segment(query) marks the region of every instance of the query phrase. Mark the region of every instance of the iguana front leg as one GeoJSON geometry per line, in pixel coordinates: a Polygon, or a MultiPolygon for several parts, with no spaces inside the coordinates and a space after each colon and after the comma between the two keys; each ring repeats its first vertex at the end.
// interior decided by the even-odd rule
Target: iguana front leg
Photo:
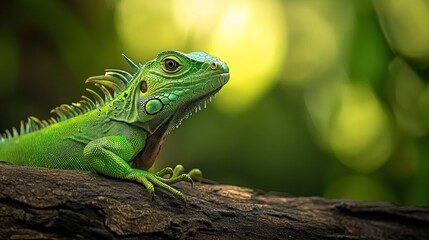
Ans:
{"type": "Polygon", "coordinates": [[[134,156],[136,151],[133,146],[132,142],[125,137],[121,136],[107,136],[89,142],[84,149],[84,153],[85,161],[97,172],[112,177],[136,181],[143,184],[151,196],[153,197],[154,191],[154,185],[159,187],[174,195],[177,198],[186,204],[186,200],[183,194],[169,185],[181,181],[187,181],[192,182],[191,176],[188,174],[182,174],[170,168],[166,168],[156,173],[151,173],[147,171],[130,167],[129,162],[134,156]],[[163,176],[168,174],[172,176],[169,178],[164,178],[163,176]]]}

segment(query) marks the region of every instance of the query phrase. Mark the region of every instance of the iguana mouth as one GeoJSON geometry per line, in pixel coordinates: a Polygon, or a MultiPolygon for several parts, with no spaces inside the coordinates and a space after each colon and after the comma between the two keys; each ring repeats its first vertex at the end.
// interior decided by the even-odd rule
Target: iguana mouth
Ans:
{"type": "Polygon", "coordinates": [[[171,118],[172,121],[169,121],[171,125],[170,126],[168,131],[167,134],[171,132],[174,128],[178,128],[181,124],[183,120],[188,118],[194,113],[196,113],[207,107],[208,104],[212,102],[213,98],[216,98],[216,95],[220,90],[223,86],[221,86],[205,95],[202,96],[190,102],[184,106],[183,106],[181,110],[177,111],[176,112],[171,118]]]}
{"type": "Polygon", "coordinates": [[[168,135],[174,128],[178,128],[181,124],[183,120],[189,118],[194,112],[196,113],[207,107],[208,104],[215,98],[217,94],[227,82],[229,79],[229,73],[223,73],[216,75],[222,78],[222,84],[218,87],[206,94],[191,101],[176,111],[166,123],[169,123],[170,125],[167,131],[168,135]]]}

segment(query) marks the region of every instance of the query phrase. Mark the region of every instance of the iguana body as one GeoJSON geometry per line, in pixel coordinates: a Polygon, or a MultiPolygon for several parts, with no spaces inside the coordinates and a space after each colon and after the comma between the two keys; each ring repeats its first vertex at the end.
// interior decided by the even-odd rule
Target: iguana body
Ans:
{"type": "Polygon", "coordinates": [[[134,76],[122,70],[107,70],[104,76],[91,77],[87,81],[99,87],[105,95],[104,99],[94,91],[87,89],[94,99],[83,96],[79,102],[68,105],[62,105],[51,111],[59,115],[44,122],[31,116],[26,123],[22,122],[19,131],[14,128],[0,135],[0,159],[14,164],[40,167],[94,171],[108,176],[140,182],[145,185],[150,194],[153,195],[155,185],[166,190],[185,202],[183,194],[168,185],[181,181],[190,181],[193,174],[198,175],[200,170],[193,170],[188,174],[181,174],[183,168],[179,165],[174,169],[166,168],[157,173],[147,172],[155,160],[165,136],[194,110],[211,99],[229,79],[229,70],[224,62],[203,52],[195,52],[187,54],[176,51],[167,51],[159,54],[157,58],[142,65],[137,65],[124,56],[134,71],[134,76]],[[163,178],[167,174],[172,175],[168,178],[163,178]]]}

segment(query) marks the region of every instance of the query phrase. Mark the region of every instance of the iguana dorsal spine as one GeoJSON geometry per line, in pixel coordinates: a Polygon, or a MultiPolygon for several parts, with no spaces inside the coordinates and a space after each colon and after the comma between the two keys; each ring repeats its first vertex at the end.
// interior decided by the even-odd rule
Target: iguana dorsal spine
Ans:
{"type": "MultiPolygon", "coordinates": [[[[129,84],[133,78],[133,75],[123,70],[113,69],[106,69],[104,75],[89,77],[84,83],[91,83],[98,88],[99,88],[104,95],[104,97],[100,96],[100,94],[90,88],[86,88],[86,90],[92,98],[83,95],[78,102],[69,104],[63,104],[51,110],[50,113],[55,113],[58,117],[52,117],[47,120],[40,120],[39,118],[32,116],[28,117],[26,122],[22,121],[20,123],[19,131],[13,126],[12,131],[6,130],[0,136],[0,142],[21,135],[37,131],[46,127],[86,113],[95,109],[105,104],[110,101],[125,89],[129,84]]],[[[123,53],[123,56],[134,72],[134,74],[141,68],[125,55],[123,53]]]]}

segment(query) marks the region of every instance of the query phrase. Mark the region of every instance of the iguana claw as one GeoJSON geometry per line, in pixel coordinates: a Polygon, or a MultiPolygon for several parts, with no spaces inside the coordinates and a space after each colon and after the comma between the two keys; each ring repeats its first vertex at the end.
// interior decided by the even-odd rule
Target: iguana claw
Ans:
{"type": "Polygon", "coordinates": [[[154,186],[157,186],[166,191],[170,193],[175,197],[181,201],[186,205],[186,199],[183,193],[174,188],[170,186],[175,183],[183,181],[189,181],[193,187],[193,182],[192,178],[202,178],[202,172],[198,169],[193,169],[187,174],[183,174],[185,168],[181,165],[178,165],[173,169],[169,167],[164,168],[159,171],[155,173],[151,173],[143,170],[137,169],[133,169],[133,173],[129,177],[130,180],[134,180],[143,184],[146,188],[152,199],[154,194],[155,190],[154,186]],[[170,177],[163,177],[167,175],[170,177]]]}
{"type": "Polygon", "coordinates": [[[162,169],[161,170],[154,174],[156,174],[156,175],[161,177],[166,175],[169,174],[169,175],[173,174],[173,169],[171,167],[167,167],[162,169]]]}

